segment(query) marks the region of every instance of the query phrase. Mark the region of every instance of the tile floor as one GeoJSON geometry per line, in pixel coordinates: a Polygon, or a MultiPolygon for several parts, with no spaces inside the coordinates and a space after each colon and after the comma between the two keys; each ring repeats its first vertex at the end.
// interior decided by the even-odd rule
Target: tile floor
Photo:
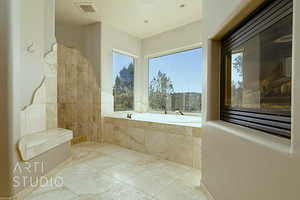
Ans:
{"type": "Polygon", "coordinates": [[[46,186],[38,188],[28,196],[24,200],[207,200],[204,194],[199,188],[201,174],[200,170],[195,169],[164,160],[161,160],[153,156],[148,155],[122,148],[118,146],[106,144],[96,144],[87,143],[76,145],[72,147],[73,155],[72,160],[54,176],[62,178],[63,182],[62,186],[46,186]]]}

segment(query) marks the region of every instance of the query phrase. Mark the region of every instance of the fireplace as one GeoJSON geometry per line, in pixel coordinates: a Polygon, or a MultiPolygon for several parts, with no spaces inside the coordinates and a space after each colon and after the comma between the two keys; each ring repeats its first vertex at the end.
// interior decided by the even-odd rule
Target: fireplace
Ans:
{"type": "Polygon", "coordinates": [[[292,59],[292,40],[293,4],[293,0],[275,0],[267,2],[256,10],[239,25],[229,33],[222,39],[221,85],[221,107],[220,118],[225,121],[256,129],[279,136],[290,138],[291,126],[291,115],[292,59]]]}

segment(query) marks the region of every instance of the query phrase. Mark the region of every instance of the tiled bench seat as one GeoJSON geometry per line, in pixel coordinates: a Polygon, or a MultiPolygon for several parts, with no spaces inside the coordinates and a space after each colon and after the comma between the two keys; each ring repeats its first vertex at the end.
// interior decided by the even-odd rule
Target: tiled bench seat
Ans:
{"type": "Polygon", "coordinates": [[[18,149],[20,153],[21,157],[23,161],[27,161],[41,154],[58,146],[67,142],[71,141],[73,137],[73,132],[70,130],[63,129],[59,128],[55,129],[52,129],[27,135],[21,138],[18,144],[18,149]]]}

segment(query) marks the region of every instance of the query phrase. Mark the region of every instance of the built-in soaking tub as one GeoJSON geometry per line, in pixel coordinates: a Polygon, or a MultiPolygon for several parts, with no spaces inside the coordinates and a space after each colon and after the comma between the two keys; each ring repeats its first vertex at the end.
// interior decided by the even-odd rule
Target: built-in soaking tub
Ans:
{"type": "Polygon", "coordinates": [[[121,113],[123,114],[115,114],[104,118],[104,142],[115,144],[137,151],[150,154],[165,159],[197,168],[200,168],[201,154],[201,117],[174,115],[152,114],[148,113],[142,114],[133,114],[132,119],[128,119],[127,114],[121,113]]]}

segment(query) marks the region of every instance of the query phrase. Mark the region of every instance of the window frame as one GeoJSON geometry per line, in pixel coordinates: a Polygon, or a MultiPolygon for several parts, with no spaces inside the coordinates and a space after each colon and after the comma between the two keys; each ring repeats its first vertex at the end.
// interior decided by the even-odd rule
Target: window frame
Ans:
{"type": "MultiPolygon", "coordinates": [[[[195,44],[188,46],[183,47],[169,50],[168,51],[160,52],[149,55],[144,58],[146,58],[147,72],[147,79],[146,77],[147,84],[146,82],[147,88],[146,95],[147,109],[147,113],[160,114],[166,115],[166,114],[163,114],[163,111],[155,111],[150,109],[149,100],[149,76],[150,64],[149,66],[150,59],[152,59],[170,55],[188,51],[198,49],[202,49],[203,51],[203,47],[202,43],[195,43],[195,44]]],[[[192,116],[201,117],[202,115],[202,108],[200,113],[184,112],[184,116],[192,116]]],[[[176,112],[172,111],[167,111],[167,114],[168,115],[178,115],[176,112]]],[[[202,81],[201,79],[200,81],[202,82],[203,78],[203,76],[201,76],[202,81]]],[[[201,72],[203,72],[203,68],[202,67],[201,72]]],[[[202,55],[202,60],[203,58],[203,53],[202,55]]],[[[202,95],[201,99],[203,97],[202,95]]]]}
{"type": "Polygon", "coordinates": [[[136,89],[136,76],[135,78],[136,72],[136,67],[138,56],[135,55],[118,49],[113,48],[112,53],[112,77],[113,77],[114,69],[114,64],[113,57],[114,53],[125,56],[129,57],[133,59],[134,69],[134,73],[133,78],[134,82],[133,93],[133,106],[132,110],[116,111],[115,112],[114,106],[115,104],[113,92],[114,83],[114,79],[112,78],[112,87],[113,105],[113,112],[115,113],[130,112],[134,112],[136,107],[135,95],[136,89]]]}

